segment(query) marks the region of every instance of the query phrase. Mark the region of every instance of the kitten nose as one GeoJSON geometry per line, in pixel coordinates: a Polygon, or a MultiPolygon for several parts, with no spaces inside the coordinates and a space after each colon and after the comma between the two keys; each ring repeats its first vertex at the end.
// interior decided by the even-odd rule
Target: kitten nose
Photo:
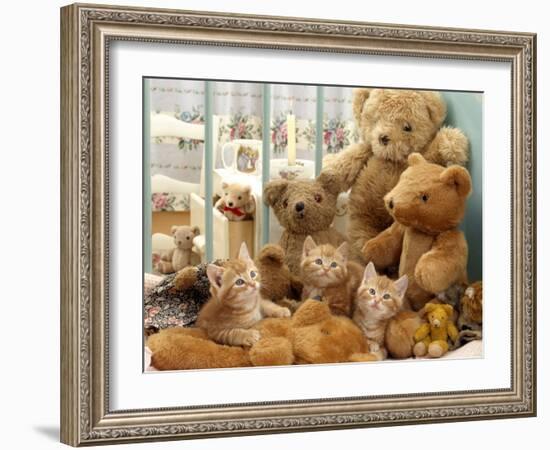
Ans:
{"type": "Polygon", "coordinates": [[[393,209],[394,206],[393,199],[390,199],[387,204],[388,204],[388,208],[391,209],[393,209]]]}
{"type": "Polygon", "coordinates": [[[303,211],[305,207],[305,204],[302,202],[297,202],[295,206],[296,211],[299,212],[303,211]]]}
{"type": "Polygon", "coordinates": [[[384,134],[379,136],[379,141],[382,145],[387,146],[390,140],[389,136],[388,136],[384,134]]]}
{"type": "Polygon", "coordinates": [[[233,202],[228,202],[228,206],[231,207],[233,206],[233,202]]]}

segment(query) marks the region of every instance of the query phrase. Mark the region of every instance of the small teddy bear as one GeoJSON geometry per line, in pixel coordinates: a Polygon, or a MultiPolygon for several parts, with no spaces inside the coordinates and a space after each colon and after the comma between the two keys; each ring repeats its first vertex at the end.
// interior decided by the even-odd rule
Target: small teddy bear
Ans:
{"type": "Polygon", "coordinates": [[[451,319],[453,312],[452,306],[445,304],[429,303],[425,305],[424,310],[428,318],[428,322],[420,326],[413,336],[416,343],[413,350],[416,357],[428,355],[433,358],[438,358],[444,355],[449,349],[449,345],[448,340],[450,339],[453,345],[458,337],[458,331],[451,319]]]}
{"type": "Polygon", "coordinates": [[[391,225],[393,219],[385,207],[383,198],[397,183],[401,174],[407,167],[407,156],[414,152],[422,154],[427,161],[445,166],[453,164],[464,165],[468,159],[468,140],[461,130],[443,125],[447,110],[445,102],[438,92],[388,89],[358,89],[354,91],[353,112],[361,141],[350,146],[338,154],[325,156],[323,172],[330,171],[337,175],[340,192],[350,190],[348,205],[349,218],[348,225],[348,234],[353,258],[361,260],[366,264],[369,260],[360,251],[366,242],[391,225]]]}
{"type": "Polygon", "coordinates": [[[251,218],[251,217],[255,210],[255,201],[251,191],[251,185],[235,182],[229,183],[224,181],[221,186],[223,193],[222,197],[216,202],[215,207],[226,216],[229,221],[240,221],[251,218]]]}
{"type": "Polygon", "coordinates": [[[193,239],[201,233],[198,226],[186,226],[188,225],[178,226],[175,225],[171,227],[171,233],[174,238],[175,247],[162,255],[156,266],[157,271],[164,274],[174,273],[188,266],[200,263],[200,256],[193,252],[193,239]]]}

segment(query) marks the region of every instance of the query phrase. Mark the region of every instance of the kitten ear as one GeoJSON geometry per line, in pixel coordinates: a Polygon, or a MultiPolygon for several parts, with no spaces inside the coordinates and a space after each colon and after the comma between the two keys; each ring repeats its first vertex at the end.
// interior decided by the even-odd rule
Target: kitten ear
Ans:
{"type": "Polygon", "coordinates": [[[368,282],[373,278],[377,276],[377,275],[374,264],[371,262],[369,262],[366,267],[364,272],[363,281],[364,284],[368,282]]]}
{"type": "Polygon", "coordinates": [[[317,247],[317,245],[311,236],[308,235],[304,241],[303,248],[303,257],[307,257],[311,251],[317,247]]]}
{"type": "Polygon", "coordinates": [[[397,295],[401,298],[403,298],[406,292],[408,285],[408,276],[405,274],[396,281],[394,283],[394,287],[397,291],[397,295]]]}
{"type": "Polygon", "coordinates": [[[349,253],[349,245],[347,242],[343,242],[337,249],[337,250],[346,261],[347,261],[349,253]]]}
{"type": "Polygon", "coordinates": [[[243,260],[241,261],[247,262],[250,260],[251,260],[246,243],[243,241],[241,245],[239,250],[238,259],[243,260]]]}
{"type": "Polygon", "coordinates": [[[211,285],[217,290],[221,287],[222,279],[224,272],[224,268],[213,264],[208,264],[206,272],[211,285]]]}

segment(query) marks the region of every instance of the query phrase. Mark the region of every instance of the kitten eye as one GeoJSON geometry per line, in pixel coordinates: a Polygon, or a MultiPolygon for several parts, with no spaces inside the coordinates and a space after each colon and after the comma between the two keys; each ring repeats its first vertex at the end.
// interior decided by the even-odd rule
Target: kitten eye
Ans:
{"type": "Polygon", "coordinates": [[[407,132],[411,132],[412,131],[412,127],[409,123],[405,123],[403,127],[403,131],[407,132]]]}
{"type": "Polygon", "coordinates": [[[322,260],[319,258],[315,260],[315,263],[318,265],[322,265],[322,260]]]}
{"type": "Polygon", "coordinates": [[[390,299],[390,295],[387,293],[383,295],[383,299],[387,300],[390,299]]]}
{"type": "Polygon", "coordinates": [[[336,262],[332,262],[330,265],[330,267],[335,268],[337,267],[337,263],[336,262]]]}
{"type": "Polygon", "coordinates": [[[427,202],[429,197],[427,194],[423,194],[421,197],[421,198],[423,202],[427,202]]]}
{"type": "Polygon", "coordinates": [[[376,291],[372,288],[369,289],[369,294],[371,295],[375,295],[376,293],[376,291]]]}
{"type": "Polygon", "coordinates": [[[251,278],[255,278],[256,277],[256,273],[255,271],[251,271],[250,274],[251,278]]]}
{"type": "Polygon", "coordinates": [[[322,200],[322,196],[320,194],[316,194],[315,193],[314,198],[317,203],[320,203],[322,200]]]}
{"type": "Polygon", "coordinates": [[[237,279],[235,283],[237,286],[241,286],[245,284],[243,283],[245,283],[243,279],[239,278],[240,279],[237,279]]]}
{"type": "Polygon", "coordinates": [[[286,208],[288,207],[288,200],[285,199],[283,202],[283,207],[286,208]]]}

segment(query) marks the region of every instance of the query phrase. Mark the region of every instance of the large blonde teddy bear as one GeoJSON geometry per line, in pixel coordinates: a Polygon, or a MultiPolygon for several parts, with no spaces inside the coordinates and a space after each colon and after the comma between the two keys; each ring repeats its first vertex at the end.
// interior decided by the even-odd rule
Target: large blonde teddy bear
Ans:
{"type": "Polygon", "coordinates": [[[323,172],[333,172],[339,179],[338,189],[342,192],[351,189],[348,204],[349,217],[348,224],[348,239],[351,245],[351,256],[367,264],[361,253],[364,243],[391,225],[392,217],[388,214],[383,201],[384,196],[396,185],[402,172],[407,168],[407,156],[414,152],[421,153],[427,161],[445,166],[453,164],[464,165],[468,159],[468,140],[461,130],[449,127],[442,127],[446,114],[446,104],[438,93],[429,91],[396,90],[390,89],[359,89],[354,92],[353,107],[356,124],[360,132],[361,142],[352,145],[337,155],[325,157],[323,172]]]}

